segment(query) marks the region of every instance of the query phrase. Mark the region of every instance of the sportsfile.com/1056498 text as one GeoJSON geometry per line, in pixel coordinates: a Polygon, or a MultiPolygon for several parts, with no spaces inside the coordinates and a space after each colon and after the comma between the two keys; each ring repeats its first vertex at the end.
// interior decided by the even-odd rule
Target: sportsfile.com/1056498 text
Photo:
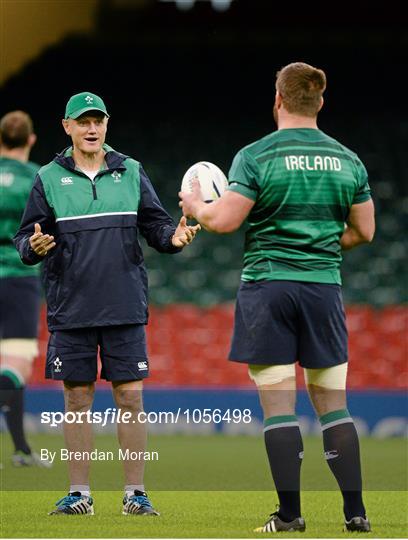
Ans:
{"type": "Polygon", "coordinates": [[[99,425],[103,427],[109,424],[121,423],[126,424],[130,423],[167,424],[175,424],[182,422],[189,424],[208,424],[212,423],[217,424],[223,423],[234,424],[244,423],[247,424],[252,421],[252,413],[250,409],[214,409],[208,408],[200,409],[199,408],[182,410],[181,406],[175,411],[141,411],[134,413],[120,409],[113,408],[109,408],[104,411],[60,412],[43,411],[41,414],[41,423],[50,425],[50,427],[56,427],[64,422],[70,424],[79,423],[77,424],[89,423],[99,425]]]}

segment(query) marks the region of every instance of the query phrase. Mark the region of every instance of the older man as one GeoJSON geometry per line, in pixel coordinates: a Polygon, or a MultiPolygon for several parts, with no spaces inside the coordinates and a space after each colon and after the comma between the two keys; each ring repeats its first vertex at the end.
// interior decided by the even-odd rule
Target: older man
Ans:
{"type": "MultiPolygon", "coordinates": [[[[66,411],[77,413],[88,411],[92,405],[97,371],[97,350],[99,345],[102,364],[101,377],[111,382],[116,406],[124,412],[130,412],[134,421],[118,424],[118,439],[123,452],[141,452],[146,448],[146,425],[137,421],[137,414],[142,411],[142,380],[149,375],[145,341],[145,325],[147,321],[147,277],[138,235],[139,231],[150,245],[161,252],[176,253],[192,241],[200,226],[188,226],[183,216],[177,227],[162,206],[140,162],[114,150],[105,143],[109,116],[102,98],[90,92],[83,92],[69,98],[62,125],[72,144],[38,172],[15,242],[23,262],[32,265],[44,260],[44,280],[46,291],[50,336],[47,356],[46,377],[63,381],[66,411]]],[[[68,495],[60,500],[52,514],[94,514],[94,508],[89,485],[89,461],[86,457],[92,446],[92,426],[87,422],[64,425],[66,449],[83,453],[84,459],[69,461],[70,486],[68,495]]],[[[157,515],[146,494],[143,482],[144,461],[124,460],[125,484],[123,514],[157,515]]]]}

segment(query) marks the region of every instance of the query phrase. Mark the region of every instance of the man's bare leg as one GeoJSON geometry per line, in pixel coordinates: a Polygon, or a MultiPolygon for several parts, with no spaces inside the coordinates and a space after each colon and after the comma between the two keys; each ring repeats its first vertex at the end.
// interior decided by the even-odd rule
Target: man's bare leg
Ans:
{"type": "MultiPolygon", "coordinates": [[[[146,423],[139,422],[138,414],[143,411],[143,404],[142,393],[143,385],[142,381],[131,381],[129,382],[113,382],[112,387],[115,404],[122,414],[126,412],[131,413],[131,417],[129,423],[118,423],[117,430],[119,443],[122,453],[128,452],[145,452],[147,444],[147,428],[146,423]]],[[[123,460],[125,483],[127,485],[132,485],[143,486],[144,468],[144,459],[136,460],[123,460]]],[[[139,490],[144,492],[144,489],[139,490]]]]}
{"type": "Polygon", "coordinates": [[[122,415],[127,412],[131,414],[129,423],[118,423],[118,438],[122,453],[129,452],[134,452],[139,455],[139,459],[135,460],[127,459],[123,460],[125,480],[125,497],[123,503],[123,514],[130,514],[159,515],[157,511],[153,508],[147,496],[144,486],[144,455],[147,445],[147,427],[145,422],[140,421],[139,413],[143,412],[143,404],[142,393],[143,385],[142,381],[131,381],[129,382],[113,382],[112,385],[114,398],[117,408],[121,410],[122,415]]]}
{"type": "MultiPolygon", "coordinates": [[[[88,383],[70,382],[64,381],[65,412],[80,413],[85,413],[91,409],[94,397],[94,383],[88,383]]],[[[93,447],[93,438],[92,425],[83,414],[82,423],[77,421],[70,423],[64,422],[64,434],[66,447],[68,451],[81,452],[91,452],[93,447]]],[[[89,483],[90,460],[86,459],[79,460],[71,459],[68,462],[70,485],[70,491],[89,491],[89,483]],[[74,488],[82,485],[83,489],[76,489],[74,488]],[[88,489],[85,489],[87,485],[88,489]]]]}

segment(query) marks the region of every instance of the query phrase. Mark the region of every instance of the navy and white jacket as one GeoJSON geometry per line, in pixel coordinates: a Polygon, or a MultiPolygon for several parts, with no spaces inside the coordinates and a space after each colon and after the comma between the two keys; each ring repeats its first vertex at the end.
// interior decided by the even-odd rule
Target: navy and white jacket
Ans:
{"type": "Polygon", "coordinates": [[[138,235],[142,234],[150,245],[160,252],[175,253],[181,250],[172,246],[171,239],[176,227],[174,221],[164,209],[151,183],[139,162],[117,152],[105,145],[107,168],[99,172],[93,181],[75,167],[70,148],[57,155],[53,161],[40,169],[29,197],[19,229],[13,240],[22,260],[27,265],[38,264],[43,258],[34,253],[29,244],[29,238],[34,232],[34,224],[39,223],[44,234],[54,235],[56,246],[44,257],[43,281],[46,293],[48,326],[50,330],[131,324],[146,324],[148,317],[148,284],[146,270],[138,235]]]}

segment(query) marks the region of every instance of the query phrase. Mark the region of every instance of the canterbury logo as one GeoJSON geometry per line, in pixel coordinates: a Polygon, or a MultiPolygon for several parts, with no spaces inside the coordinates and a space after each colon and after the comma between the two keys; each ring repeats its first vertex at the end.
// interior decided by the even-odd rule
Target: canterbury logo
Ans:
{"type": "Polygon", "coordinates": [[[61,185],[69,185],[73,184],[73,178],[71,177],[62,177],[61,180],[61,185]]]}
{"type": "Polygon", "coordinates": [[[140,361],[142,362],[138,362],[138,366],[139,370],[146,370],[148,369],[147,364],[147,362],[145,361],[140,361]]]}
{"type": "Polygon", "coordinates": [[[325,459],[328,460],[333,459],[338,457],[339,455],[337,450],[334,450],[330,451],[326,451],[324,455],[325,455],[325,459]]]}

